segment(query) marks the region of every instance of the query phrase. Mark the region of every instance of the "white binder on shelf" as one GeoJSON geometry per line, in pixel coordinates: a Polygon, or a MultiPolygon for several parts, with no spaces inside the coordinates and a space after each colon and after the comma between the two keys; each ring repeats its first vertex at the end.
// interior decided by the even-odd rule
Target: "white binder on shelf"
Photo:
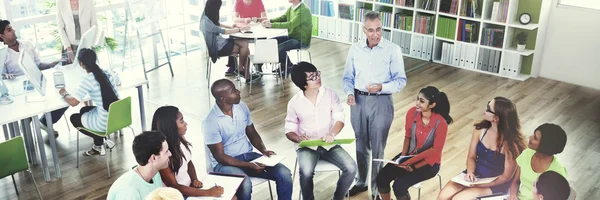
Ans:
{"type": "Polygon", "coordinates": [[[427,57],[427,47],[429,42],[429,38],[427,37],[422,37],[423,39],[421,46],[421,53],[420,57],[423,59],[426,59],[427,57]]]}
{"type": "Polygon", "coordinates": [[[456,44],[455,42],[455,47],[453,57],[452,64],[455,66],[459,66],[460,64],[460,56],[462,45],[462,43],[457,42],[456,44]]]}
{"type": "Polygon", "coordinates": [[[465,62],[466,64],[466,58],[467,50],[469,46],[469,45],[462,43],[461,51],[460,56],[460,61],[459,65],[460,67],[464,67],[466,66],[465,62]]]}
{"type": "Polygon", "coordinates": [[[331,40],[335,40],[336,38],[336,19],[332,18],[328,18],[328,33],[327,38],[331,40]]]}
{"type": "Polygon", "coordinates": [[[352,42],[351,39],[351,32],[352,34],[350,27],[350,23],[345,21],[342,21],[342,31],[341,40],[345,42],[352,42]]]}
{"type": "Polygon", "coordinates": [[[343,41],[342,36],[342,34],[345,32],[343,31],[342,30],[343,26],[342,23],[346,23],[341,21],[343,20],[336,20],[336,27],[337,31],[335,33],[336,37],[335,40],[338,41],[343,41]]]}
{"type": "Polygon", "coordinates": [[[514,54],[512,59],[513,61],[512,65],[510,65],[510,72],[508,75],[512,77],[516,77],[520,74],[522,62],[522,56],[521,56],[518,54],[514,54]]]}
{"type": "Polygon", "coordinates": [[[327,28],[329,26],[326,26],[327,22],[327,19],[324,17],[319,17],[319,24],[320,24],[319,28],[319,32],[318,36],[322,38],[327,38],[328,31],[327,28]]]}

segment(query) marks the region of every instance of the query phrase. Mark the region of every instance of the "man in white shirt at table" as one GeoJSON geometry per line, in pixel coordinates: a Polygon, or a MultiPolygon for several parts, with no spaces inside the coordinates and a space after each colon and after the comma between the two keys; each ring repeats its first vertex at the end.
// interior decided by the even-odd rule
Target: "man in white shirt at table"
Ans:
{"type": "Polygon", "coordinates": [[[375,180],[379,171],[383,167],[382,162],[373,162],[372,159],[383,159],[389,130],[394,116],[394,110],[392,94],[400,92],[406,85],[407,79],[405,74],[402,53],[400,47],[382,37],[382,23],[378,13],[374,11],[366,13],[363,24],[363,31],[367,37],[366,41],[360,41],[351,46],[348,53],[342,82],[344,92],[348,95],[347,104],[351,106],[351,123],[355,132],[358,173],[356,184],[350,191],[350,196],[366,191],[370,181],[373,199],[377,192],[375,180]],[[366,181],[369,168],[369,162],[372,162],[371,179],[366,181]]]}
{"type": "MultiPolygon", "coordinates": [[[[20,76],[24,75],[24,73],[19,66],[18,59],[19,61],[19,55],[21,51],[26,52],[34,61],[40,70],[48,69],[53,67],[60,61],[56,61],[49,63],[42,63],[39,58],[39,56],[34,46],[30,42],[19,40],[17,39],[16,32],[10,24],[9,20],[0,20],[0,41],[8,46],[7,56],[5,62],[2,67],[4,68],[2,78],[6,78],[11,79],[16,76],[20,76]]],[[[68,107],[66,107],[51,112],[53,125],[61,118],[68,107]]],[[[47,130],[46,126],[47,124],[44,114],[40,119],[42,129],[47,130]]],[[[55,129],[54,132],[55,136],[58,136],[58,133],[55,129]]]]}

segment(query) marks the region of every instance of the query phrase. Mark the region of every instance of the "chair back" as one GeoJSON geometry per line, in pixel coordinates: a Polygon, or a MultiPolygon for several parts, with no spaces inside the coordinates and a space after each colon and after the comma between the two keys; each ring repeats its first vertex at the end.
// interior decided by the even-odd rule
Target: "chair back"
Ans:
{"type": "Polygon", "coordinates": [[[20,135],[7,141],[0,143],[0,160],[3,162],[0,162],[0,179],[18,172],[29,169],[23,139],[20,135]]]}
{"type": "Polygon", "coordinates": [[[273,39],[268,39],[264,40],[257,40],[256,42],[255,49],[256,49],[253,62],[254,64],[271,63],[277,63],[279,62],[278,53],[278,49],[277,40],[273,39]]]}
{"type": "Polygon", "coordinates": [[[94,44],[94,46],[99,47],[103,47],[105,44],[105,30],[103,29],[101,30],[100,30],[94,44]]]}
{"type": "Polygon", "coordinates": [[[132,123],[131,101],[131,97],[129,97],[113,102],[109,107],[106,131],[107,134],[113,133],[131,125],[132,123]]]}

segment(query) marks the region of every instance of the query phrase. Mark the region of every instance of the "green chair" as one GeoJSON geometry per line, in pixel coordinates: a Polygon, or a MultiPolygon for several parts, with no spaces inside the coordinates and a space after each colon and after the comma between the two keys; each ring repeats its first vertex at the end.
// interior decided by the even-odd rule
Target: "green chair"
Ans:
{"type": "Polygon", "coordinates": [[[12,178],[15,189],[17,195],[19,195],[16,183],[13,175],[18,172],[23,171],[27,171],[30,175],[32,179],[37,192],[40,199],[43,199],[40,192],[34,177],[29,167],[23,140],[22,136],[18,136],[7,141],[0,143],[0,160],[3,160],[0,164],[0,179],[10,175],[12,178]]]}
{"type": "MultiPolygon", "coordinates": [[[[124,128],[129,127],[132,131],[133,136],[135,137],[135,134],[133,130],[130,126],[132,124],[131,101],[131,96],[123,99],[113,102],[109,107],[107,122],[106,132],[100,132],[91,130],[84,127],[75,127],[80,131],[84,130],[94,134],[105,138],[105,141],[111,133],[117,132],[124,128]]],[[[77,169],[79,166],[79,134],[77,134],[77,169]]],[[[109,156],[107,156],[106,161],[108,176],[110,178],[109,156]]],[[[111,153],[113,148],[110,148],[111,153]]]]}

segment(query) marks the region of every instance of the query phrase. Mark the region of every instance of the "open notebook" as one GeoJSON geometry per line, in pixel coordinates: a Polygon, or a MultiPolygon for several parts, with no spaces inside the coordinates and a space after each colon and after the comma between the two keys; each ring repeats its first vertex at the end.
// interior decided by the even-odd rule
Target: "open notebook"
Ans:
{"type": "Polygon", "coordinates": [[[269,156],[271,157],[263,156],[258,158],[250,162],[259,163],[260,163],[266,166],[272,167],[276,165],[282,161],[285,157],[286,156],[274,155],[269,156]]]}
{"type": "Polygon", "coordinates": [[[220,197],[190,197],[186,199],[190,200],[231,200],[236,193],[243,180],[246,178],[242,175],[227,174],[217,173],[211,172],[202,179],[203,187],[200,189],[208,189],[213,187],[216,185],[223,187],[224,191],[223,195],[220,197]]]}
{"type": "Polygon", "coordinates": [[[481,178],[477,178],[477,180],[473,182],[468,181],[464,178],[466,174],[465,173],[461,173],[459,174],[450,180],[452,181],[459,184],[469,187],[476,184],[482,184],[489,183],[495,180],[498,177],[481,178]]]}

